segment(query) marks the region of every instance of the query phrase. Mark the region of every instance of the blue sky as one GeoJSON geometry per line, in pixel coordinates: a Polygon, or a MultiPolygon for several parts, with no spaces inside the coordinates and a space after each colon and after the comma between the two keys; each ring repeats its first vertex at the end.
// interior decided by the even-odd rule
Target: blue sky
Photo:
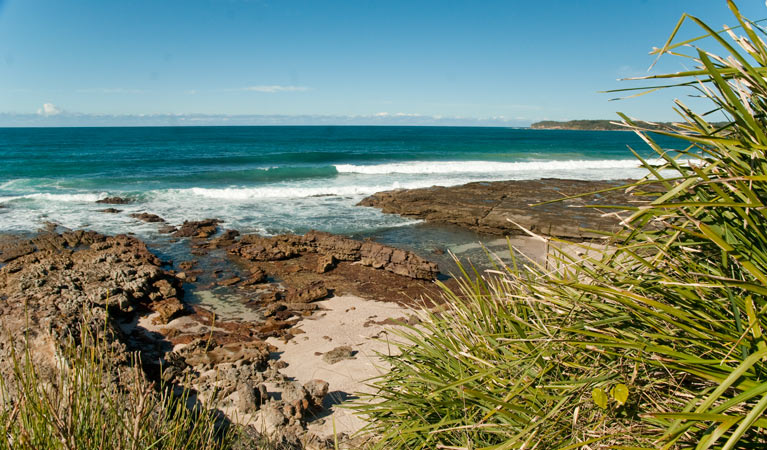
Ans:
{"type": "MultiPolygon", "coordinates": [[[[647,120],[673,120],[669,92],[621,102],[608,102],[610,96],[596,91],[625,86],[618,78],[645,74],[653,58],[647,51],[665,41],[682,12],[690,12],[717,26],[734,23],[724,0],[438,1],[261,1],[229,0],[186,1],[38,0],[0,0],[0,125],[27,124],[173,123],[393,123],[500,124],[523,125],[540,119],[614,118],[616,109],[647,120]]],[[[767,8],[761,0],[740,1],[742,12],[753,19],[767,17],[767,8]]],[[[679,60],[663,60],[657,70],[680,70],[679,60]]]]}

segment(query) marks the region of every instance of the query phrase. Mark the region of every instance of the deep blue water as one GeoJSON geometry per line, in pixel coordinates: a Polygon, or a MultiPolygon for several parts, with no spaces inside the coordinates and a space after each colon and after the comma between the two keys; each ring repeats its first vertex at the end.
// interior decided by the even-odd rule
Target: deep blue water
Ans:
{"type": "MultiPolygon", "coordinates": [[[[139,223],[127,214],[142,211],[155,213],[173,223],[206,217],[219,217],[238,230],[274,233],[289,231],[302,232],[312,228],[345,233],[361,233],[407,225],[412,222],[353,205],[363,197],[380,190],[437,185],[451,185],[480,180],[523,179],[549,177],[591,179],[613,179],[643,176],[627,146],[649,155],[646,145],[633,133],[460,127],[355,127],[317,126],[309,127],[146,127],[124,128],[0,128],[0,210],[0,231],[32,230],[49,220],[70,228],[89,228],[106,232],[151,233],[156,225],[139,223]],[[123,214],[108,214],[97,212],[105,207],[94,203],[97,199],[114,195],[133,197],[136,203],[122,206],[123,214]]],[[[679,143],[667,139],[663,144],[673,146],[679,143]]]]}

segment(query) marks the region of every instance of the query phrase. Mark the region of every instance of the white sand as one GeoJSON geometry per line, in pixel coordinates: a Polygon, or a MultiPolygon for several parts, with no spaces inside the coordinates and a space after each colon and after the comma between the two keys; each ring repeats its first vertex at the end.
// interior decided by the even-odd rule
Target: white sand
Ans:
{"type": "Polygon", "coordinates": [[[267,341],[277,347],[282,354],[279,359],[290,364],[280,372],[304,384],[313,379],[321,379],[329,382],[329,393],[324,406],[330,406],[328,416],[310,423],[309,430],[321,436],[332,435],[334,422],[336,433],[354,433],[364,426],[364,421],[349,410],[338,406],[359,391],[369,393],[373,391],[365,382],[383,372],[383,362],[375,353],[396,354],[396,349],[385,341],[396,338],[384,329],[393,329],[393,325],[372,324],[389,319],[402,319],[411,315],[412,311],[396,304],[373,301],[348,295],[317,302],[325,311],[317,312],[312,316],[304,319],[297,327],[305,331],[287,343],[272,338],[267,341]],[[325,362],[318,353],[324,353],[340,346],[351,346],[356,353],[354,359],[341,361],[331,365],[325,362]]]}

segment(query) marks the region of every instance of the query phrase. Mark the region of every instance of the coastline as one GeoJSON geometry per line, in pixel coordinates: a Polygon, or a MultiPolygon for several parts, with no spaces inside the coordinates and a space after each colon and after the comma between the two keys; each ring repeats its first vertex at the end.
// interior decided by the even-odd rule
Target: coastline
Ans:
{"type": "MultiPolygon", "coordinates": [[[[83,308],[110,313],[102,319],[121,331],[113,339],[128,351],[139,351],[146,376],[196,391],[198,401],[212,405],[209,392],[219,391],[216,407],[234,422],[255,427],[294,441],[327,442],[334,423],[337,432],[352,434],[365,424],[338,405],[369,389],[365,380],[380,373],[382,362],[374,353],[392,348],[377,341],[399,324],[417,324],[417,311],[441,296],[433,280],[438,278],[452,287],[451,267],[430,262],[429,257],[449,262],[453,253],[482,267],[485,248],[505,259],[509,243],[502,235],[508,235],[514,251],[537,264],[544,264],[548,243],[522,234],[518,227],[497,226],[507,216],[537,232],[556,237],[590,239],[594,236],[573,229],[573,222],[567,220],[575,205],[562,201],[547,209],[529,208],[528,202],[620,185],[620,181],[602,182],[546,179],[537,181],[483,182],[446,188],[433,188],[379,192],[360,203],[423,219],[428,230],[414,235],[454,236],[439,246],[389,245],[319,232],[296,235],[260,236],[223,228],[218,220],[186,221],[175,226],[149,211],[132,216],[156,229],[157,239],[149,244],[129,235],[110,236],[88,231],[69,231],[51,223],[31,236],[5,235],[0,241],[0,295],[8,301],[3,314],[5,327],[21,327],[23,306],[29,307],[37,323],[61,323],[66,333],[76,333],[77,326],[61,312],[79,317],[83,308]],[[57,310],[63,292],[66,310],[57,310]],[[429,214],[418,208],[430,204],[429,214]]],[[[51,366],[50,354],[55,354],[55,337],[40,328],[38,342],[48,350],[38,355],[40,365],[51,366]]],[[[607,230],[617,222],[604,219],[601,214],[580,215],[577,224],[607,230]]],[[[109,198],[100,205],[120,204],[124,199],[109,198]]],[[[604,194],[599,200],[626,199],[604,194]]]]}

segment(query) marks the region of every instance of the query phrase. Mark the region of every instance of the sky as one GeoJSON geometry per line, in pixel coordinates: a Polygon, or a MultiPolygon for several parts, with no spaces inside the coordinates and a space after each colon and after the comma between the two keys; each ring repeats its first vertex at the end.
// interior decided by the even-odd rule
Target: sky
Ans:
{"type": "MultiPolygon", "coordinates": [[[[598,92],[630,85],[617,79],[645,75],[654,58],[647,52],[664,43],[683,11],[698,16],[716,27],[735,23],[724,0],[629,0],[381,1],[131,0],[0,0],[0,126],[49,125],[321,124],[416,124],[525,126],[537,120],[614,119],[616,110],[644,120],[675,120],[671,100],[684,92],[663,92],[628,100],[608,101],[616,95],[598,92]]],[[[739,1],[742,13],[753,19],[767,18],[767,7],[762,0],[739,1]]],[[[653,72],[684,70],[681,60],[670,57],[662,59],[653,72]]],[[[699,35],[694,26],[686,26],[682,35],[699,35]]]]}

